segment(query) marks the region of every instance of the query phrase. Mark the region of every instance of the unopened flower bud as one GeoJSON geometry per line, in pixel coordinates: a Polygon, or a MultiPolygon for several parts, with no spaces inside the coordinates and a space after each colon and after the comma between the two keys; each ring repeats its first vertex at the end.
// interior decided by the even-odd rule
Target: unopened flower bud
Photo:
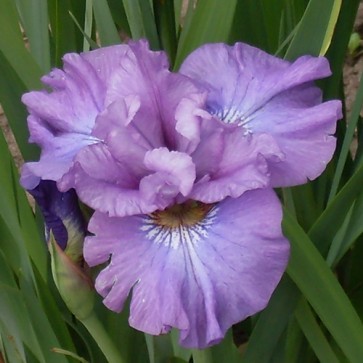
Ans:
{"type": "Polygon", "coordinates": [[[51,232],[48,246],[51,256],[51,267],[54,281],[62,298],[69,309],[79,320],[83,320],[87,318],[93,310],[94,302],[94,294],[91,280],[79,266],[63,251],[55,240],[53,235],[51,232]]]}

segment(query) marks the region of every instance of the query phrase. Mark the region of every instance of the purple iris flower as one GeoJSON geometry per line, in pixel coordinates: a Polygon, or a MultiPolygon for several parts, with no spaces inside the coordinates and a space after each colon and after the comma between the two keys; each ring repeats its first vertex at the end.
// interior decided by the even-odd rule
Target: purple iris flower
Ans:
{"type": "Polygon", "coordinates": [[[281,231],[281,207],[273,191],[268,187],[270,182],[266,158],[279,158],[280,152],[272,137],[266,134],[253,137],[241,137],[238,126],[230,127],[205,111],[206,91],[187,77],[169,72],[164,53],[152,52],[141,42],[130,46],[135,55],[118,73],[112,85],[110,104],[97,118],[93,133],[104,142],[84,147],[77,155],[70,175],[80,198],[97,211],[89,223],[89,231],[95,235],[86,239],[84,250],[85,261],[91,266],[111,261],[96,279],[96,289],[104,298],[105,306],[119,312],[132,290],[129,322],[133,327],[151,334],[167,333],[173,326],[181,330],[180,343],[185,346],[202,348],[219,342],[231,325],[259,311],[265,307],[286,266],[289,246],[281,231]]]}
{"type": "Polygon", "coordinates": [[[40,178],[56,181],[59,188],[64,191],[74,187],[81,200],[96,211],[89,223],[88,230],[95,235],[86,238],[83,255],[90,266],[110,262],[96,278],[96,289],[104,298],[105,305],[115,311],[121,311],[128,294],[132,293],[129,322],[133,327],[151,334],[162,334],[174,327],[180,330],[180,343],[187,347],[204,348],[220,341],[229,327],[264,308],[286,268],[290,248],[281,231],[281,206],[271,187],[299,184],[320,175],[331,156],[335,146],[335,122],[341,116],[340,101],[321,102],[321,94],[311,81],[329,75],[328,65],[323,58],[303,57],[292,64],[275,58],[246,45],[207,45],[194,52],[184,63],[179,74],[170,72],[165,52],[151,52],[144,40],[127,45],[116,46],[78,55],[65,55],[64,71],[55,70],[43,80],[53,88],[53,92],[31,92],[23,98],[30,112],[28,120],[32,140],[43,148],[40,162],[26,164],[26,169],[40,178]]]}
{"type": "Polygon", "coordinates": [[[238,126],[230,127],[205,111],[207,93],[203,87],[198,87],[190,78],[169,71],[166,56],[163,52],[153,52],[149,50],[146,41],[130,44],[130,56],[122,62],[122,66],[114,75],[107,94],[108,107],[98,115],[92,133],[100,142],[81,149],[74,158],[74,165],[60,184],[62,187],[64,181],[75,188],[81,200],[96,210],[114,216],[122,216],[154,212],[190,200],[195,200],[205,203],[215,203],[227,197],[239,198],[245,191],[269,186],[270,182],[266,158],[279,158],[281,153],[275,141],[270,135],[262,134],[253,138],[241,137],[238,126]]]}
{"type": "Polygon", "coordinates": [[[272,187],[281,187],[302,184],[319,176],[330,160],[335,149],[335,141],[334,134],[337,120],[342,118],[341,102],[337,100],[322,102],[321,92],[312,81],[331,75],[327,58],[306,56],[300,57],[293,63],[277,58],[246,44],[238,43],[233,46],[222,44],[208,44],[199,48],[189,55],[182,65],[180,71],[208,89],[208,93],[206,109],[225,123],[240,126],[241,135],[254,137],[261,134],[268,134],[272,136],[280,148],[282,158],[268,161],[272,187]]]}

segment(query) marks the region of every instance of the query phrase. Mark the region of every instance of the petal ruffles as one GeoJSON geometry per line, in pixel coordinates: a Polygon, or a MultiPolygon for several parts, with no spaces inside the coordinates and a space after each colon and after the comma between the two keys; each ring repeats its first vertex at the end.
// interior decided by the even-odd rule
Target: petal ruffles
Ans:
{"type": "Polygon", "coordinates": [[[324,57],[302,56],[292,63],[271,56],[263,51],[245,44],[238,43],[233,46],[222,44],[207,44],[194,51],[182,64],[180,72],[190,77],[208,90],[207,110],[228,124],[235,124],[241,127],[241,135],[257,135],[261,133],[272,135],[284,156],[283,160],[268,161],[273,187],[291,186],[301,184],[320,175],[332,157],[335,147],[335,139],[332,135],[335,131],[336,121],[342,117],[340,100],[322,103],[320,90],[312,84],[314,80],[327,77],[331,74],[328,62],[324,57]]]}
{"type": "Polygon", "coordinates": [[[173,327],[180,329],[180,343],[187,347],[204,348],[220,341],[230,326],[259,311],[265,307],[286,266],[289,252],[288,242],[282,235],[280,226],[282,214],[279,202],[273,191],[268,189],[247,192],[237,199],[228,198],[214,206],[202,221],[193,226],[182,226],[169,229],[158,225],[147,215],[118,218],[112,218],[97,212],[90,222],[89,229],[96,236],[87,238],[84,249],[86,261],[92,266],[108,261],[111,255],[110,264],[97,276],[96,289],[104,298],[104,303],[111,309],[117,311],[121,310],[128,295],[132,291],[129,322],[133,327],[151,334],[159,334],[167,332],[173,327]]]}

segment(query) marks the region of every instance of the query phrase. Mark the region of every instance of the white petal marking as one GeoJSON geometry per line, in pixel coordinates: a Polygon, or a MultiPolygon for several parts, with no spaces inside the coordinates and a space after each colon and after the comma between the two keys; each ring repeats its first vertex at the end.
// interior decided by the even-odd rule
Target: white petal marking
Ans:
{"type": "Polygon", "coordinates": [[[163,244],[174,249],[178,249],[183,244],[190,244],[192,245],[198,243],[203,238],[208,238],[208,231],[214,223],[217,217],[218,207],[213,207],[200,223],[199,222],[192,226],[187,226],[181,225],[177,227],[168,227],[157,224],[151,216],[146,216],[143,220],[143,225],[139,228],[144,232],[146,232],[146,237],[153,242],[159,244],[163,244]]]}

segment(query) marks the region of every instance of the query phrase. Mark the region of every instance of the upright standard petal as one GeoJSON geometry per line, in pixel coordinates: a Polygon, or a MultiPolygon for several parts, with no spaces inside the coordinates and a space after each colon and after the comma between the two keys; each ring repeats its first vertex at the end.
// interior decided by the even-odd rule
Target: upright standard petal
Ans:
{"type": "Polygon", "coordinates": [[[152,214],[118,218],[95,212],[88,229],[95,235],[86,239],[84,251],[85,259],[92,266],[111,261],[96,279],[96,288],[103,297],[106,306],[115,311],[121,311],[128,296],[132,290],[129,323],[137,329],[155,335],[166,333],[173,327],[180,329],[180,344],[190,348],[203,348],[219,342],[232,325],[259,311],[265,307],[287,264],[289,249],[288,243],[281,233],[281,207],[273,191],[269,189],[247,191],[238,199],[228,198],[214,205],[207,205],[190,201],[152,214]]]}
{"type": "Polygon", "coordinates": [[[235,124],[241,127],[241,135],[271,134],[285,157],[269,159],[268,162],[271,174],[271,182],[273,187],[290,186],[304,183],[309,179],[313,179],[320,175],[330,160],[335,148],[334,134],[336,121],[342,117],[340,100],[322,103],[321,94],[318,88],[314,86],[313,81],[330,75],[329,65],[326,59],[307,56],[301,57],[292,63],[277,58],[249,45],[238,43],[232,47],[222,44],[210,44],[202,46],[191,54],[182,65],[180,72],[192,78],[208,90],[207,110],[227,124],[235,124]]]}

